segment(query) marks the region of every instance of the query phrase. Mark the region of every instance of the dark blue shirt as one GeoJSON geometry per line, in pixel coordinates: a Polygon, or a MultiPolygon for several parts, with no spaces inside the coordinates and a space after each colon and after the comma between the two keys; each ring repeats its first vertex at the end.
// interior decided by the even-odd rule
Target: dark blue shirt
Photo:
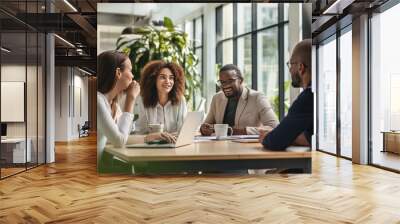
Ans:
{"type": "Polygon", "coordinates": [[[310,87],[301,92],[301,93],[293,103],[289,109],[288,113],[282,120],[279,125],[268,134],[264,139],[262,143],[265,148],[272,150],[285,150],[288,146],[292,144],[295,139],[303,132],[308,142],[311,144],[311,137],[313,133],[313,94],[310,87]]]}

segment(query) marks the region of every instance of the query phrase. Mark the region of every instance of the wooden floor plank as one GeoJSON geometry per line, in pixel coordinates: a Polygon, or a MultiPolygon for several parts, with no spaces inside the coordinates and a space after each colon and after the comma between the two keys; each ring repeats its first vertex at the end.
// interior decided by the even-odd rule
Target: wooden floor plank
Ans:
{"type": "Polygon", "coordinates": [[[319,152],[313,152],[313,174],[276,174],[247,176],[243,175],[215,175],[143,176],[139,177],[118,175],[99,176],[96,172],[96,140],[94,136],[69,143],[57,143],[56,148],[56,163],[42,166],[0,181],[0,223],[213,223],[400,223],[400,175],[369,166],[354,165],[350,161],[341,159],[319,152]]]}

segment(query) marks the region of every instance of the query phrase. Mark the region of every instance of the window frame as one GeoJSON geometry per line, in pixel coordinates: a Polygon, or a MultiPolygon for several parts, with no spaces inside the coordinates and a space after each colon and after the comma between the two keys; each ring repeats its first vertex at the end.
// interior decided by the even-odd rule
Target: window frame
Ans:
{"type": "MultiPolygon", "coordinates": [[[[2,165],[0,162],[0,180],[2,180],[41,166],[47,164],[47,128],[46,130],[47,122],[47,84],[46,80],[47,74],[47,48],[48,40],[47,33],[24,22],[16,17],[9,11],[3,9],[1,14],[5,14],[14,21],[21,23],[21,29],[17,30],[0,30],[0,46],[3,46],[2,40],[2,36],[9,33],[14,34],[18,33],[24,36],[24,49],[20,52],[24,52],[24,55],[20,58],[24,59],[25,63],[24,99],[24,122],[22,122],[24,131],[23,137],[25,144],[24,148],[25,152],[25,162],[23,168],[21,165],[21,170],[5,175],[2,172],[2,165]],[[28,74],[28,65],[35,65],[35,70],[32,74],[36,75],[36,83],[34,87],[36,88],[36,121],[31,121],[28,117],[28,100],[27,96],[28,74]],[[28,125],[36,125],[35,135],[29,137],[32,141],[36,137],[36,148],[31,149],[31,155],[36,152],[36,161],[28,162],[28,155],[27,150],[28,146],[28,125]],[[44,89],[42,93],[44,97],[41,106],[44,114],[42,118],[39,115],[39,70],[38,68],[40,64],[39,55],[40,52],[44,54],[40,56],[44,63],[41,73],[43,87],[44,89]],[[30,48],[29,41],[30,36],[36,38],[33,42],[34,47],[30,49],[36,52],[36,58],[32,62],[28,62],[28,48],[30,48]],[[43,153],[40,158],[44,160],[39,163],[39,134],[43,134],[42,149],[43,153]],[[43,133],[39,133],[39,119],[44,127],[43,133]],[[43,45],[39,45],[40,42],[43,45]]],[[[45,1],[35,1],[36,7],[36,11],[32,12],[28,12],[27,2],[22,2],[23,12],[21,13],[27,21],[27,14],[30,13],[39,13],[39,4],[45,1]]],[[[3,56],[1,51],[0,56],[0,83],[2,80],[2,73],[1,69],[3,65],[3,56]]],[[[1,158],[2,148],[0,144],[0,156],[1,158]]],[[[48,7],[45,8],[45,13],[48,13],[48,7]]]]}
{"type": "MultiPolygon", "coordinates": [[[[193,38],[193,40],[189,40],[189,41],[193,41],[191,46],[195,55],[196,55],[197,50],[201,50],[201,59],[200,57],[201,64],[200,83],[201,83],[200,92],[201,97],[205,97],[204,90],[204,16],[202,13],[201,15],[194,17],[190,19],[186,20],[183,21],[183,28],[184,32],[189,33],[189,31],[193,38]],[[196,20],[197,20],[200,19],[201,23],[201,41],[200,45],[196,45],[196,20]],[[188,22],[192,23],[192,25],[191,30],[186,30],[186,23],[188,22]]],[[[195,94],[193,94],[193,99],[192,104],[193,102],[193,108],[195,108],[197,103],[195,94]]]]}
{"type": "Polygon", "coordinates": [[[368,12],[368,26],[367,37],[368,41],[367,46],[368,46],[367,53],[367,67],[368,65],[367,71],[368,83],[367,90],[368,88],[367,105],[368,108],[367,113],[367,117],[368,121],[367,128],[367,139],[368,143],[367,156],[367,164],[371,166],[386,170],[393,172],[400,173],[400,170],[399,170],[375,163],[373,161],[373,151],[374,149],[373,144],[372,115],[373,117],[372,110],[372,90],[373,92],[372,83],[373,70],[372,65],[372,19],[374,18],[374,14],[381,14],[395,6],[399,4],[399,1],[395,0],[389,0],[373,10],[368,12]]]}
{"type": "Polygon", "coordinates": [[[266,4],[264,3],[257,3],[251,2],[251,13],[252,17],[251,26],[251,31],[238,34],[237,29],[238,26],[237,21],[238,4],[242,3],[226,3],[229,4],[233,4],[233,31],[232,36],[218,39],[218,34],[222,29],[223,20],[222,9],[226,4],[221,5],[216,8],[216,29],[217,37],[215,49],[216,49],[216,64],[223,64],[223,56],[222,45],[228,41],[233,41],[233,64],[238,64],[238,39],[250,35],[251,37],[251,55],[252,67],[251,80],[252,78],[251,87],[253,89],[258,90],[258,75],[257,66],[258,68],[257,55],[258,50],[257,45],[258,41],[257,34],[270,29],[277,28],[278,49],[278,88],[279,106],[278,110],[279,112],[278,116],[281,121],[285,115],[285,93],[284,89],[285,75],[285,53],[284,55],[285,47],[285,26],[288,26],[289,20],[285,20],[284,15],[285,8],[283,3],[277,3],[277,23],[263,27],[257,28],[257,18],[258,14],[257,7],[258,4],[266,4]]]}
{"type": "Polygon", "coordinates": [[[320,67],[318,62],[319,60],[319,48],[322,43],[326,44],[332,41],[336,41],[336,62],[335,60],[336,68],[336,119],[336,152],[332,153],[320,148],[320,141],[319,134],[320,136],[319,123],[319,114],[320,110],[319,101],[319,86],[320,84],[319,75],[317,75],[316,84],[316,90],[317,88],[316,95],[316,150],[322,152],[335,156],[346,159],[351,161],[352,158],[342,155],[341,150],[341,119],[340,115],[341,111],[340,104],[341,106],[341,93],[340,84],[341,79],[340,54],[340,47],[341,37],[348,32],[352,32],[352,23],[350,23],[345,26],[339,30],[323,39],[318,40],[318,43],[316,43],[316,73],[320,75],[320,67]]]}

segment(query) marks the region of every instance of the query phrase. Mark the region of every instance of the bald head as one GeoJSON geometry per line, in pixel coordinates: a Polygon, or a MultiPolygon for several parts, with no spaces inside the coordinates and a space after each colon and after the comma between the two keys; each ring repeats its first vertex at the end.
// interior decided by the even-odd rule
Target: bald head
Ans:
{"type": "Polygon", "coordinates": [[[292,52],[291,59],[290,61],[296,61],[296,62],[304,64],[308,73],[311,74],[311,53],[312,43],[311,39],[305,39],[296,44],[292,52]]]}
{"type": "Polygon", "coordinates": [[[291,75],[292,81],[292,87],[300,87],[307,88],[311,83],[311,52],[312,44],[311,39],[306,39],[297,43],[292,52],[289,62],[290,66],[289,71],[291,75]]]}

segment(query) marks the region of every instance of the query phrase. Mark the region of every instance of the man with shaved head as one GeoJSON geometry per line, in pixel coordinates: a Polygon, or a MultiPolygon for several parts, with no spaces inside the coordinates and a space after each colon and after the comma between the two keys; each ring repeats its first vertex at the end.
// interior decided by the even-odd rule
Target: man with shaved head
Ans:
{"type": "Polygon", "coordinates": [[[313,94],[311,90],[311,50],[312,44],[311,39],[305,39],[297,44],[293,50],[290,59],[287,63],[291,76],[292,82],[292,86],[296,88],[302,87],[304,89],[293,103],[289,109],[287,116],[285,116],[277,127],[273,129],[260,130],[260,136],[259,140],[263,145],[266,148],[270,150],[285,150],[290,145],[311,146],[311,137],[313,133],[313,94]]]}

